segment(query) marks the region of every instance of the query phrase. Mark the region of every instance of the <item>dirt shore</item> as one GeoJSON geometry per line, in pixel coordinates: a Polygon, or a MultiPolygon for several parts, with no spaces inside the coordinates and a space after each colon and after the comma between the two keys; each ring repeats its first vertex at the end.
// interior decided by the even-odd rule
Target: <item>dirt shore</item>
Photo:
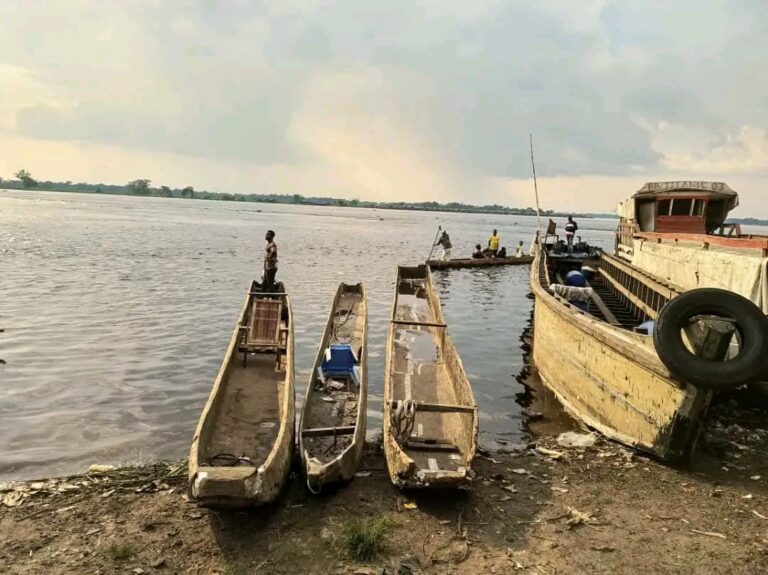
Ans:
{"type": "Polygon", "coordinates": [[[400,493],[389,483],[381,453],[368,453],[358,477],[346,487],[313,498],[295,477],[280,502],[268,509],[244,513],[223,513],[200,509],[186,500],[184,464],[166,464],[39,482],[0,484],[0,573],[28,574],[91,573],[198,573],[202,574],[301,573],[413,574],[418,573],[536,573],[546,575],[572,573],[676,573],[721,574],[768,573],[768,412],[764,398],[743,391],[721,398],[712,409],[706,430],[691,464],[670,467],[602,439],[589,448],[561,447],[553,435],[542,436],[519,452],[485,454],[477,458],[475,488],[469,493],[400,493]],[[381,551],[367,562],[350,559],[338,544],[338,534],[352,518],[382,517],[387,526],[381,551]]]}

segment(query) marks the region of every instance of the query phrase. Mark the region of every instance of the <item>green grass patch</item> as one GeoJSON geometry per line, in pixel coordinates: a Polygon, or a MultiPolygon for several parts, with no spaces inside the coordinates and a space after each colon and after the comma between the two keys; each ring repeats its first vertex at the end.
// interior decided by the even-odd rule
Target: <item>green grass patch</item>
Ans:
{"type": "Polygon", "coordinates": [[[133,557],[135,553],[134,549],[130,544],[124,543],[115,543],[106,548],[106,554],[112,561],[117,562],[125,561],[133,557]]]}
{"type": "Polygon", "coordinates": [[[369,560],[380,554],[384,547],[386,539],[391,527],[391,520],[382,514],[367,518],[353,518],[345,521],[338,527],[336,538],[336,546],[339,552],[348,558],[363,561],[369,560]]]}

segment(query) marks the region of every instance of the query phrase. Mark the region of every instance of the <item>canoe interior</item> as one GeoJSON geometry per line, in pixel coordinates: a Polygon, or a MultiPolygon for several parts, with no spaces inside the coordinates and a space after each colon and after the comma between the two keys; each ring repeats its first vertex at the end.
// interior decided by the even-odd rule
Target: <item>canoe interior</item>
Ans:
{"type": "Polygon", "coordinates": [[[300,439],[302,456],[308,475],[318,475],[317,480],[324,481],[349,479],[353,473],[365,440],[366,422],[366,364],[367,308],[364,288],[362,284],[349,285],[341,284],[337,292],[310,378],[302,414],[300,439]],[[321,378],[319,373],[329,346],[336,344],[349,344],[356,356],[357,377],[335,375],[321,378]],[[352,448],[359,443],[359,453],[346,469],[332,470],[331,475],[325,476],[322,467],[337,463],[340,455],[352,448]],[[310,435],[311,430],[328,430],[325,434],[310,435]],[[343,384],[342,389],[333,389],[343,384]]]}
{"type": "Polygon", "coordinates": [[[440,303],[431,281],[431,276],[426,265],[413,268],[399,267],[388,349],[387,383],[385,397],[385,435],[389,430],[389,445],[406,466],[401,470],[389,468],[394,480],[409,486],[429,485],[431,479],[437,484],[442,475],[447,482],[465,480],[476,450],[477,412],[472,391],[457,352],[445,327],[394,323],[398,321],[426,324],[444,324],[440,303]],[[436,411],[416,411],[413,431],[408,442],[397,441],[392,433],[391,420],[394,402],[408,399],[423,403],[451,406],[463,406],[468,409],[464,412],[436,411]],[[425,443],[435,442],[442,445],[431,450],[425,443]],[[421,443],[417,448],[409,448],[410,442],[421,443]],[[445,444],[454,447],[452,451],[444,449],[445,444]]]}
{"type": "Polygon", "coordinates": [[[251,359],[246,367],[236,357],[232,362],[210,415],[210,423],[201,439],[201,460],[204,465],[215,467],[221,454],[231,454],[252,462],[251,467],[258,467],[266,460],[276,439],[280,424],[280,405],[284,388],[284,374],[275,370],[275,356],[266,354],[251,359]]]}
{"type": "Polygon", "coordinates": [[[200,420],[190,456],[190,475],[193,496],[199,497],[201,504],[244,506],[251,500],[260,503],[273,498],[287,474],[293,436],[293,342],[290,303],[285,293],[262,294],[260,284],[253,282],[210,396],[200,420]],[[274,347],[266,343],[256,345],[248,344],[246,332],[249,326],[253,326],[253,333],[274,335],[274,347]],[[267,483],[249,481],[261,470],[267,483]],[[264,308],[273,310],[270,315],[264,308]],[[266,321],[267,329],[261,329],[266,321]]]}

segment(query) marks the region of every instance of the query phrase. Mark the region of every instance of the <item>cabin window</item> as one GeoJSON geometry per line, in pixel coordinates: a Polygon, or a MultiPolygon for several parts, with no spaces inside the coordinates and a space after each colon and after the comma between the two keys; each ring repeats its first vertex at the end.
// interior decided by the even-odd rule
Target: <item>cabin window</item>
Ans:
{"type": "Polygon", "coordinates": [[[655,207],[656,202],[652,201],[641,201],[636,203],[636,221],[641,231],[653,232],[655,229],[655,207]]]}
{"type": "Polygon", "coordinates": [[[670,215],[671,200],[666,199],[658,201],[657,208],[657,216],[665,216],[670,215]]]}
{"type": "Polygon", "coordinates": [[[705,201],[701,199],[694,199],[692,207],[691,215],[701,217],[704,215],[704,211],[705,201]]]}
{"type": "Polygon", "coordinates": [[[690,216],[693,208],[693,199],[683,199],[675,198],[672,203],[671,210],[671,215],[676,216],[690,216]]]}

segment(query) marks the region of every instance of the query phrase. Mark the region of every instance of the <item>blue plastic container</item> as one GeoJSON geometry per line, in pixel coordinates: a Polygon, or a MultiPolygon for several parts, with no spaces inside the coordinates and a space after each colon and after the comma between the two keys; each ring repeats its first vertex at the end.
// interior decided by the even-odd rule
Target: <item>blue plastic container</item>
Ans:
{"type": "Polygon", "coordinates": [[[580,271],[574,270],[567,273],[566,278],[566,285],[576,287],[586,287],[586,279],[580,271]]]}

